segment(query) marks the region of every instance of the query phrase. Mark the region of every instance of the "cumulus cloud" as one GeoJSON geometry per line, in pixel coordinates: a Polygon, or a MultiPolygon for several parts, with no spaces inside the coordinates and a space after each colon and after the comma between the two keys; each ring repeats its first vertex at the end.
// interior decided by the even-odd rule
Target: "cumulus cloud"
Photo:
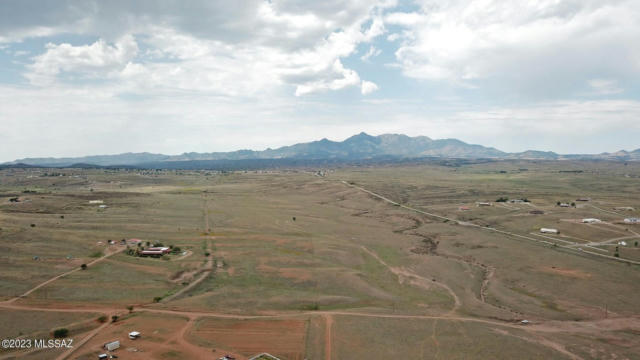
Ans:
{"type": "Polygon", "coordinates": [[[361,93],[364,95],[366,95],[378,90],[378,86],[374,83],[369,81],[362,81],[361,86],[361,93]]]}
{"type": "Polygon", "coordinates": [[[111,45],[100,39],[89,45],[76,46],[66,43],[57,45],[52,43],[46,44],[46,52],[33,58],[34,62],[29,67],[29,72],[25,75],[33,84],[42,85],[50,84],[62,72],[72,72],[82,77],[92,77],[101,76],[105,72],[124,67],[127,63],[135,57],[138,51],[138,47],[134,37],[129,35],[119,39],[116,43],[111,45]]]}
{"type": "MultiPolygon", "coordinates": [[[[74,9],[60,18],[79,24],[77,33],[98,36],[99,40],[91,44],[75,46],[66,43],[46,45],[46,52],[36,57],[25,75],[33,84],[45,85],[67,76],[86,78],[100,76],[127,80],[128,89],[135,92],[134,85],[145,85],[139,91],[148,91],[150,83],[161,87],[200,91],[205,90],[234,96],[254,93],[277,86],[292,86],[296,96],[360,85],[360,78],[356,70],[346,68],[340,60],[355,53],[359,44],[370,42],[385,32],[381,11],[394,2],[328,1],[321,5],[295,1],[274,2],[255,0],[245,6],[237,6],[222,2],[194,1],[188,7],[179,1],[168,0],[159,5],[146,0],[135,4],[123,3],[93,2],[89,6],[71,1],[60,3],[55,13],[66,7],[74,9]],[[145,47],[143,53],[138,53],[138,44],[145,47]]],[[[14,39],[43,36],[35,30],[43,26],[27,20],[14,25],[14,39]]],[[[47,24],[46,36],[64,31],[67,27],[53,21],[53,14],[42,15],[41,24],[47,24]]]]}
{"type": "Polygon", "coordinates": [[[606,74],[614,79],[629,73],[640,74],[640,42],[634,40],[640,36],[640,8],[635,0],[598,1],[590,0],[501,1],[496,0],[441,1],[419,0],[419,9],[412,12],[396,12],[386,15],[385,22],[405,28],[406,31],[392,34],[403,42],[396,52],[397,63],[405,75],[414,78],[470,85],[489,79],[501,81],[505,87],[513,87],[514,82],[518,82],[517,88],[526,91],[551,91],[554,96],[559,90],[573,91],[572,85],[583,81],[585,75],[592,73],[606,74]]]}

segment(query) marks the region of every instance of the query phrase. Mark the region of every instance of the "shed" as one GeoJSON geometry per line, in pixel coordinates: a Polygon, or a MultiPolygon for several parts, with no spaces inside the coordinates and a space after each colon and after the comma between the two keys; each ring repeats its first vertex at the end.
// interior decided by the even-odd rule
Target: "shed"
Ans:
{"type": "Polygon", "coordinates": [[[120,342],[116,340],[117,341],[114,341],[104,344],[104,348],[109,351],[112,351],[118,349],[120,346],[120,342]]]}
{"type": "Polygon", "coordinates": [[[594,218],[584,218],[583,220],[582,218],[582,223],[600,223],[601,221],[600,219],[594,218]]]}

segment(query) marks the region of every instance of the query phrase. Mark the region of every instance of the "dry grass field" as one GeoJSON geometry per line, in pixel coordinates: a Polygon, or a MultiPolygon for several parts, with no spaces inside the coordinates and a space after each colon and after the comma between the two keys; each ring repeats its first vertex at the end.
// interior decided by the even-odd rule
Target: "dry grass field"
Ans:
{"type": "Polygon", "coordinates": [[[53,329],[67,328],[76,345],[71,350],[2,350],[0,359],[95,359],[103,343],[120,339],[122,347],[112,353],[127,359],[216,359],[228,353],[242,360],[265,351],[282,359],[384,359],[398,356],[415,359],[635,359],[640,351],[640,245],[640,225],[624,224],[623,218],[640,216],[640,165],[632,163],[506,161],[468,164],[445,163],[331,169],[318,177],[312,169],[236,172],[55,169],[57,176],[50,176],[51,169],[0,170],[0,316],[3,338],[51,338],[53,329]],[[181,250],[157,258],[132,256],[138,245],[121,240],[142,239],[142,246],[160,244],[181,250]],[[560,234],[540,234],[540,227],[558,228],[560,234]],[[128,340],[128,331],[141,331],[141,339],[128,340]],[[495,202],[500,196],[529,202],[495,202]],[[582,224],[583,218],[598,218],[600,223],[582,224]],[[576,203],[562,208],[558,202],[576,203]]]}

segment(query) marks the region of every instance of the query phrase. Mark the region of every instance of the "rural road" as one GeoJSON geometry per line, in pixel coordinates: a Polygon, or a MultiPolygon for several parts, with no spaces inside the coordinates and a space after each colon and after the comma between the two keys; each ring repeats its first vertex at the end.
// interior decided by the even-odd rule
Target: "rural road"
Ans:
{"type": "Polygon", "coordinates": [[[357,189],[398,207],[442,220],[445,220],[465,226],[473,227],[487,231],[491,231],[512,237],[515,237],[551,246],[554,245],[571,251],[578,254],[589,254],[617,261],[638,265],[640,265],[640,262],[597,253],[589,251],[576,251],[576,249],[572,247],[564,245],[560,245],[551,242],[498,229],[492,227],[479,225],[468,222],[464,222],[451,218],[427,212],[404,205],[387,198],[381,195],[354,184],[352,184],[344,180],[340,180],[340,182],[350,187],[357,189]]]}
{"type": "MultiPolygon", "coordinates": [[[[74,269],[56,276],[38,285],[19,296],[13,298],[5,301],[4,303],[12,303],[21,298],[27,297],[29,295],[40,288],[49,284],[61,278],[76,272],[83,270],[79,267],[74,268],[74,269]]],[[[105,255],[86,264],[88,267],[100,262],[108,258],[125,250],[125,248],[123,247],[115,251],[105,255]]]]}

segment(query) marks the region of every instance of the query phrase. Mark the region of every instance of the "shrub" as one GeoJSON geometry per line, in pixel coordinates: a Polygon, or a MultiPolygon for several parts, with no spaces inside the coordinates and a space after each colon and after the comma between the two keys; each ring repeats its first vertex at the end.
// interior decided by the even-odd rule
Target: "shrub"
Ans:
{"type": "Polygon", "coordinates": [[[81,269],[84,270],[88,269],[87,268],[87,264],[82,263],[84,264],[81,265],[81,269]]]}
{"type": "Polygon", "coordinates": [[[107,320],[107,316],[103,315],[99,317],[98,318],[97,320],[101,323],[105,323],[107,320]]]}
{"type": "Polygon", "coordinates": [[[114,323],[118,321],[119,317],[118,315],[112,315],[111,318],[112,322],[114,323]]]}
{"type": "Polygon", "coordinates": [[[209,257],[210,255],[210,253],[209,252],[205,252],[204,255],[205,257],[209,257]]]}
{"type": "Polygon", "coordinates": [[[500,197],[495,201],[498,202],[507,202],[508,200],[508,198],[506,197],[500,197]]]}
{"type": "Polygon", "coordinates": [[[69,330],[65,328],[60,328],[55,330],[54,329],[53,336],[56,338],[64,338],[68,336],[69,332],[69,330]]]}
{"type": "Polygon", "coordinates": [[[29,225],[32,227],[36,227],[36,224],[33,223],[29,225]]]}
{"type": "Polygon", "coordinates": [[[134,306],[130,305],[126,307],[128,308],[126,309],[130,312],[128,313],[132,313],[134,308],[134,306]]]}

